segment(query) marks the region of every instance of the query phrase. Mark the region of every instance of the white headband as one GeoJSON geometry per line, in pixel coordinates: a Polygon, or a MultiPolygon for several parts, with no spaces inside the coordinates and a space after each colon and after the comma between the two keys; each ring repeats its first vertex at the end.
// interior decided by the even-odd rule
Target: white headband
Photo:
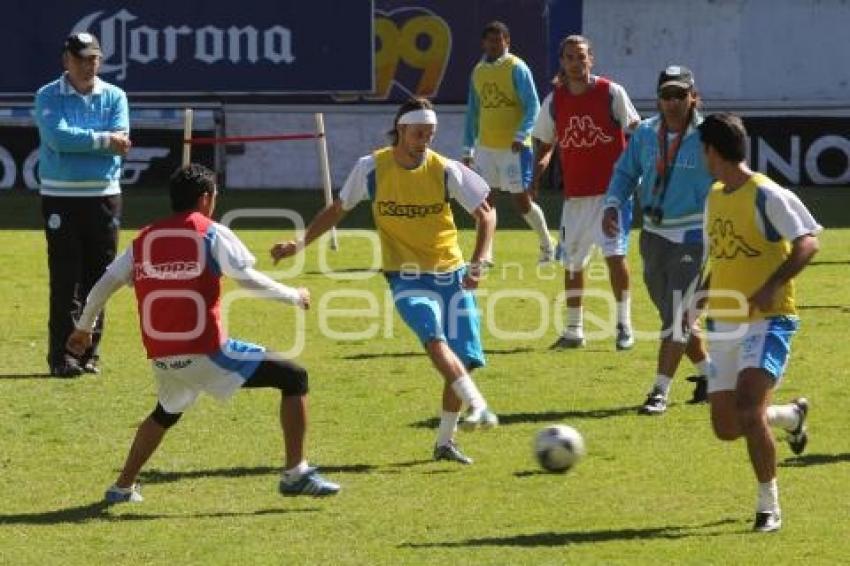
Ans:
{"type": "Polygon", "coordinates": [[[435,112],[430,109],[417,109],[405,113],[399,118],[398,123],[399,125],[420,124],[426,124],[437,125],[437,117],[435,112]]]}

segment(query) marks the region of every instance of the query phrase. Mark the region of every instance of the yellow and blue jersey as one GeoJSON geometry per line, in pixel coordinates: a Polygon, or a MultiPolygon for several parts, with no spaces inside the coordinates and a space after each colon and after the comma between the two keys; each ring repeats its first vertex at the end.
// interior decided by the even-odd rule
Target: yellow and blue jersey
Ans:
{"type": "Polygon", "coordinates": [[[539,102],[532,74],[525,62],[515,55],[508,53],[493,62],[482,59],[473,70],[470,83],[465,121],[463,146],[466,153],[470,153],[473,147],[477,145],[493,149],[509,149],[514,141],[519,141],[530,147],[530,134],[540,108],[539,102]]]}
{"type": "Polygon", "coordinates": [[[711,279],[707,309],[709,317],[715,320],[729,322],[753,321],[771,317],[796,315],[794,281],[789,279],[776,293],[770,309],[764,312],[754,309],[747,314],[745,301],[757,291],[789,256],[792,243],[782,235],[770,220],[766,211],[767,190],[783,190],[763,174],[754,174],[744,185],[732,192],[727,192],[724,185],[718,182],[713,185],[707,199],[706,224],[707,249],[711,279]]]}
{"type": "Polygon", "coordinates": [[[463,257],[458,242],[457,231],[449,201],[447,159],[429,149],[422,164],[414,169],[406,169],[397,164],[393,156],[393,149],[389,147],[374,152],[375,169],[368,175],[367,182],[372,203],[373,216],[381,243],[383,271],[388,272],[412,271],[427,272],[446,272],[455,270],[463,266],[463,257]]]}

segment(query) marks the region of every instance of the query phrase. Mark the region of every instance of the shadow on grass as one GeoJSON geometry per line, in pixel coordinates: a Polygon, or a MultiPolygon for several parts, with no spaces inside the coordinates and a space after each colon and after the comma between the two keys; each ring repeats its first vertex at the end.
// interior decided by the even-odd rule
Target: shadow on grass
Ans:
{"type": "Polygon", "coordinates": [[[676,539],[690,537],[715,536],[726,534],[722,532],[705,532],[701,530],[739,522],[734,519],[725,519],[715,522],[694,526],[671,526],[631,529],[604,529],[588,531],[546,532],[500,537],[475,538],[452,542],[416,543],[404,543],[399,547],[416,548],[431,548],[493,546],[550,547],[576,544],[631,540],[676,539]]]}
{"type": "MultiPolygon", "coordinates": [[[[165,471],[154,469],[144,471],[139,474],[140,481],[144,484],[155,484],[175,482],[188,479],[209,478],[235,478],[255,476],[277,475],[281,474],[281,468],[274,466],[257,466],[253,467],[238,467],[201,470],[177,471],[165,471]]],[[[365,473],[373,471],[376,467],[368,464],[353,464],[351,465],[320,465],[319,469],[322,474],[343,473],[365,473]]]]}
{"type": "Polygon", "coordinates": [[[817,260],[809,263],[808,265],[811,266],[834,265],[850,265],[850,260],[817,260]]]}
{"type": "MultiPolygon", "coordinates": [[[[387,358],[405,358],[419,356],[426,356],[425,351],[410,351],[408,352],[363,353],[353,354],[344,356],[340,356],[340,359],[351,360],[367,360],[387,358]]],[[[534,352],[533,348],[525,346],[526,347],[518,347],[502,349],[485,349],[484,353],[488,355],[510,355],[512,354],[534,352]]]]}
{"type": "Polygon", "coordinates": [[[74,379],[72,378],[63,378],[52,376],[50,373],[44,372],[42,373],[18,373],[0,374],[0,380],[18,380],[41,379],[59,379],[57,380],[74,379]]]}
{"type": "Polygon", "coordinates": [[[174,519],[241,517],[284,514],[300,512],[316,512],[317,508],[289,509],[263,509],[246,512],[226,512],[187,514],[150,514],[128,513],[114,514],[110,512],[111,506],[101,501],[90,504],[43,512],[0,515],[0,525],[41,525],[74,524],[84,523],[92,521],[106,521],[111,522],[174,519]]]}
{"type": "Polygon", "coordinates": [[[781,467],[805,467],[817,465],[830,464],[845,462],[850,462],[850,453],[840,453],[836,454],[808,454],[801,456],[792,457],[777,464],[781,467]]]}
{"type": "Polygon", "coordinates": [[[368,360],[386,358],[404,358],[420,356],[425,356],[426,354],[420,351],[416,352],[410,351],[412,352],[396,352],[374,353],[362,353],[340,356],[340,359],[351,360],[368,360]]]}
{"type": "Polygon", "coordinates": [[[838,310],[844,312],[850,312],[850,306],[844,305],[797,305],[796,308],[803,310],[838,310]]]}
{"type": "MultiPolygon", "coordinates": [[[[549,411],[534,413],[528,412],[499,414],[499,426],[518,424],[537,423],[544,423],[575,419],[600,419],[635,414],[639,406],[635,405],[604,409],[577,410],[571,411],[549,411]]],[[[440,420],[437,416],[412,423],[408,426],[415,428],[421,428],[436,429],[439,425],[440,420]]]]}
{"type": "Polygon", "coordinates": [[[343,269],[320,270],[304,271],[304,275],[317,275],[340,274],[363,274],[370,273],[379,275],[383,273],[381,269],[367,268],[341,268],[343,269]]]}

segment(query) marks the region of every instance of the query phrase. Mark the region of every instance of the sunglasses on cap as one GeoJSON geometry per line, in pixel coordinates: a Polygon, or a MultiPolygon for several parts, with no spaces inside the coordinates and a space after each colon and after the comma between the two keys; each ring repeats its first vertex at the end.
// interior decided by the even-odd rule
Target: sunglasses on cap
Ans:
{"type": "Polygon", "coordinates": [[[666,89],[661,91],[658,95],[660,99],[665,100],[684,100],[690,92],[687,90],[676,88],[672,89],[666,89]]]}

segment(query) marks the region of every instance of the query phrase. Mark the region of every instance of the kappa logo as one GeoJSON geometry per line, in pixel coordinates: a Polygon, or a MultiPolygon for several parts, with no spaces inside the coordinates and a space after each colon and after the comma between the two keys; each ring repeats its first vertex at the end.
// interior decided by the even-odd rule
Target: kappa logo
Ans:
{"type": "Polygon", "coordinates": [[[596,126],[590,115],[584,115],[582,116],[572,116],[559,141],[559,145],[563,148],[576,147],[592,147],[598,144],[605,144],[613,141],[613,137],[606,135],[600,127],[596,126]]]}
{"type": "Polygon", "coordinates": [[[516,106],[516,102],[511,99],[500,90],[495,82],[485,82],[482,86],[480,94],[481,106],[483,108],[496,108],[516,106]]]}
{"type": "Polygon", "coordinates": [[[714,221],[709,232],[711,254],[713,258],[722,259],[733,259],[742,254],[747,257],[755,257],[760,255],[760,252],[747,243],[741,236],[735,233],[733,224],[731,220],[718,219],[714,221]]]}

